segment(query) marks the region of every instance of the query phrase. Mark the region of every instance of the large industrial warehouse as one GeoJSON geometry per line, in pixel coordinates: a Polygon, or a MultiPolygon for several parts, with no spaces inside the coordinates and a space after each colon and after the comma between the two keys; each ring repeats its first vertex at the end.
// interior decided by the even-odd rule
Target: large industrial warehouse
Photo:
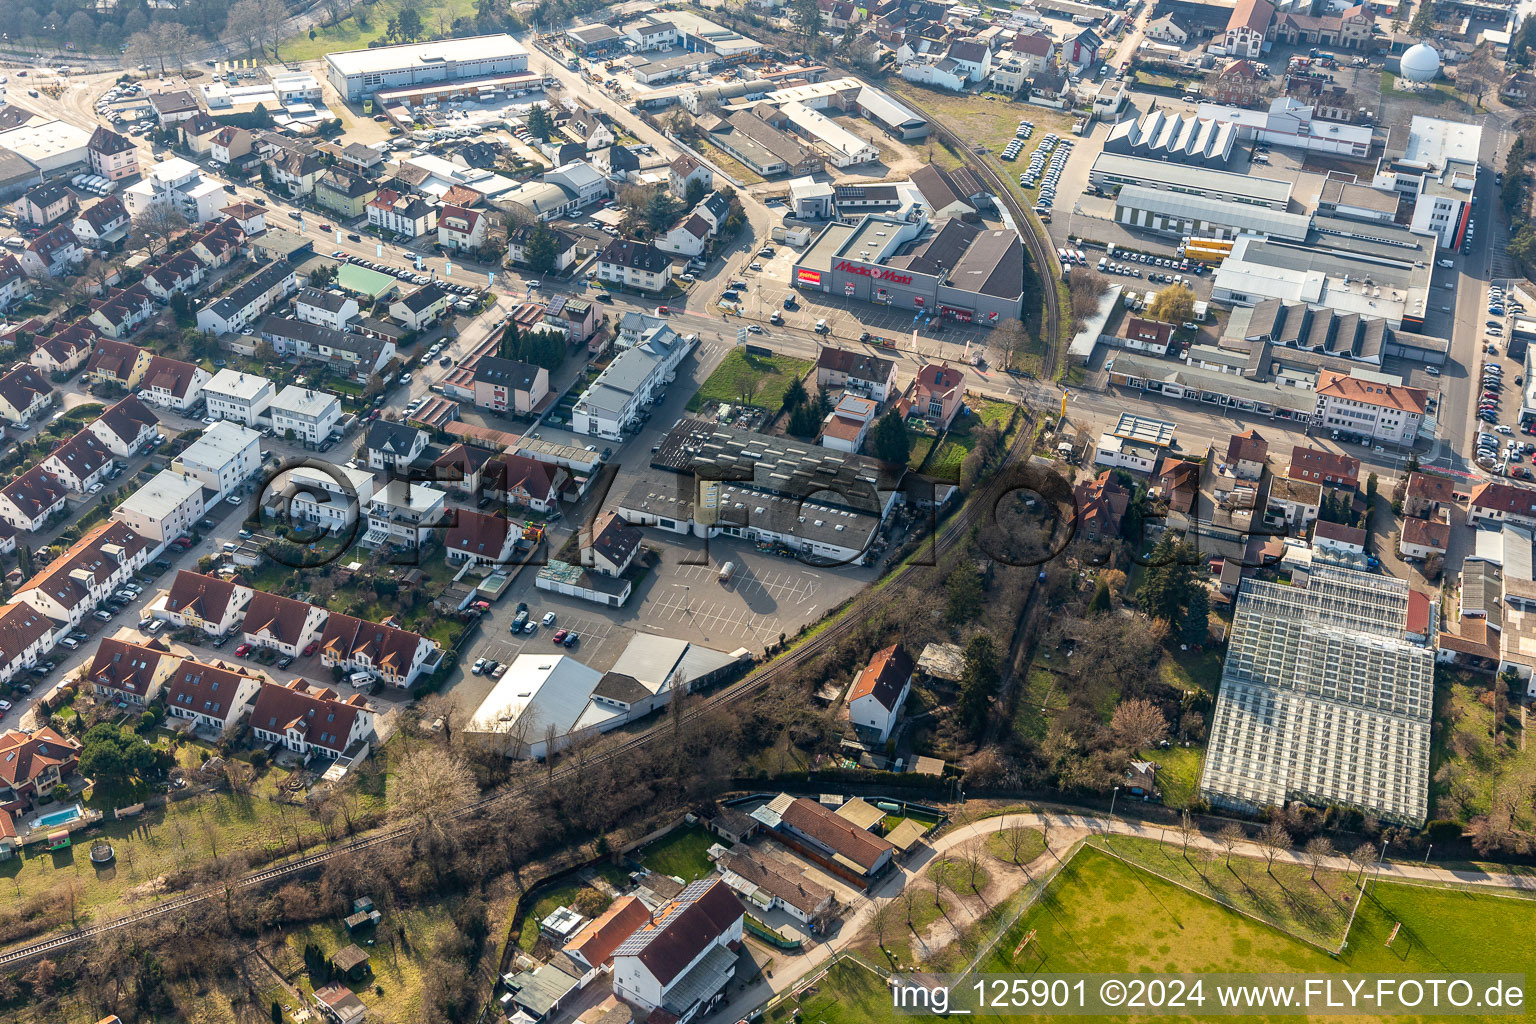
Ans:
{"type": "Polygon", "coordinates": [[[921,215],[902,218],[871,214],[854,223],[835,222],[826,226],[794,267],[791,284],[799,290],[838,295],[902,309],[926,312],[962,322],[994,323],[1002,319],[1019,317],[1022,309],[1024,258],[1022,241],[1014,231],[984,228],[956,219],[942,221],[931,227],[921,215]]]}
{"type": "Polygon", "coordinates": [[[528,66],[528,53],[522,44],[506,33],[340,52],[327,55],[328,77],[335,89],[349,102],[361,100],[380,90],[525,72],[528,66]]]}

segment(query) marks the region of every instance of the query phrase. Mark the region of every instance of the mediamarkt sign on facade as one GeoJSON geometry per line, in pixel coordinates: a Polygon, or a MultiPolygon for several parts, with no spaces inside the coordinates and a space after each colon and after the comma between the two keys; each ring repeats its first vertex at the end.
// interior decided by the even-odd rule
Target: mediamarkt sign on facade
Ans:
{"type": "Polygon", "coordinates": [[[851,263],[845,260],[839,260],[834,269],[840,271],[870,277],[877,280],[889,281],[897,284],[908,285],[912,283],[912,276],[887,269],[878,269],[851,263]]]}

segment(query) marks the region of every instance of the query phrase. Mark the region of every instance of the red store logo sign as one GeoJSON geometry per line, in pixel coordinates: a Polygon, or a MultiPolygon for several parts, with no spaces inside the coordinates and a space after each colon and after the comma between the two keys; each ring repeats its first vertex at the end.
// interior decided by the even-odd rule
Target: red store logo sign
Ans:
{"type": "Polygon", "coordinates": [[[846,259],[838,262],[834,269],[848,273],[871,277],[877,280],[888,281],[902,285],[910,285],[913,278],[909,275],[902,274],[886,269],[877,269],[850,263],[846,259]]]}

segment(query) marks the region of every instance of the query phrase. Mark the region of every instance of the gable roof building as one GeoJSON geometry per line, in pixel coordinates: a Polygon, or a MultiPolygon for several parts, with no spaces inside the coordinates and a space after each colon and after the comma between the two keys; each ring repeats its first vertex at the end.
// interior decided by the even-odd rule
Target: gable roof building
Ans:
{"type": "Polygon", "coordinates": [[[253,590],[237,578],[227,579],[180,569],[168,592],[163,606],[170,620],[179,627],[200,628],[216,636],[227,634],[240,621],[254,594],[253,590]]]}
{"type": "Polygon", "coordinates": [[[18,730],[7,730],[0,738],[0,785],[10,789],[17,797],[34,798],[47,791],[76,766],[82,746],[79,741],[61,734],[46,725],[29,733],[18,730]]]}
{"type": "Polygon", "coordinates": [[[178,664],[166,683],[166,707],[170,715],[191,720],[198,726],[220,735],[231,729],[245,717],[262,683],[261,678],[218,662],[211,665],[188,658],[178,664]]]}
{"type": "Polygon", "coordinates": [[[268,683],[261,686],[255,698],[250,717],[251,729],[261,741],[279,743],[299,754],[319,753],[332,757],[341,757],[352,744],[371,735],[374,730],[374,714],[360,693],[343,700],[333,689],[311,686],[302,679],[296,678],[286,685],[268,683]]]}
{"type": "Polygon", "coordinates": [[[53,647],[55,626],[47,616],[24,600],[0,605],[0,682],[8,682],[23,668],[34,666],[43,655],[53,647]]]}
{"type": "Polygon", "coordinates": [[[853,824],[817,802],[803,797],[792,798],[783,794],[754,811],[752,815],[771,827],[798,839],[801,849],[842,877],[865,884],[881,872],[890,862],[894,849],[887,841],[853,824]]]}
{"type": "Polygon", "coordinates": [[[246,640],[254,644],[274,647],[289,654],[298,654],[303,647],[316,638],[328,614],[325,609],[300,601],[262,591],[255,591],[241,627],[246,640]]]}
{"type": "Polygon", "coordinates": [[[522,530],[502,513],[486,514],[462,509],[457,511],[456,519],[446,532],[444,539],[445,554],[448,560],[455,563],[469,561],[493,566],[505,564],[511,560],[518,540],[522,537],[522,530]]]}
{"type": "Polygon", "coordinates": [[[398,687],[408,687],[424,669],[435,666],[440,650],[436,642],[409,631],[339,613],[329,613],[320,642],[321,663],[329,667],[341,666],[350,670],[373,672],[385,682],[398,687]]]}
{"type": "Polygon", "coordinates": [[[16,531],[30,532],[39,529],[50,515],[64,508],[68,490],[68,484],[58,476],[39,465],[27,470],[0,488],[0,518],[16,531]]]}
{"type": "Polygon", "coordinates": [[[16,364],[0,378],[0,417],[14,424],[27,424],[40,411],[52,405],[53,387],[30,362],[21,362],[16,364]]]}
{"type": "Polygon", "coordinates": [[[111,406],[94,421],[87,426],[116,456],[127,456],[157,433],[158,417],[134,395],[128,395],[111,406]]]}
{"type": "Polygon", "coordinates": [[[153,640],[146,644],[139,644],[114,638],[104,638],[100,642],[97,652],[87,671],[87,676],[100,697],[122,700],[141,706],[156,699],[166,681],[182,661],[160,642],[153,640]]]}
{"type": "Polygon", "coordinates": [[[676,898],[659,908],[614,951],[613,986],[615,996],[653,1012],[663,1010],[671,1021],[690,1020],[722,990],[734,972],[737,945],[741,941],[744,911],[729,887],[715,876],[690,883],[676,898]]]}

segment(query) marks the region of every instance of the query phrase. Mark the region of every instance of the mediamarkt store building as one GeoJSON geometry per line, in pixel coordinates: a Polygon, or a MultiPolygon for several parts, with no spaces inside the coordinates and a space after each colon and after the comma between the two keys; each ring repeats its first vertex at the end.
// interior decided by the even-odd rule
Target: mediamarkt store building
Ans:
{"type": "Polygon", "coordinates": [[[802,291],[820,292],[969,323],[989,324],[1022,314],[1024,255],[1021,239],[1013,231],[985,228],[957,219],[942,220],[931,231],[926,218],[918,212],[906,219],[871,213],[852,223],[834,222],[826,226],[794,267],[791,284],[802,291]]]}

